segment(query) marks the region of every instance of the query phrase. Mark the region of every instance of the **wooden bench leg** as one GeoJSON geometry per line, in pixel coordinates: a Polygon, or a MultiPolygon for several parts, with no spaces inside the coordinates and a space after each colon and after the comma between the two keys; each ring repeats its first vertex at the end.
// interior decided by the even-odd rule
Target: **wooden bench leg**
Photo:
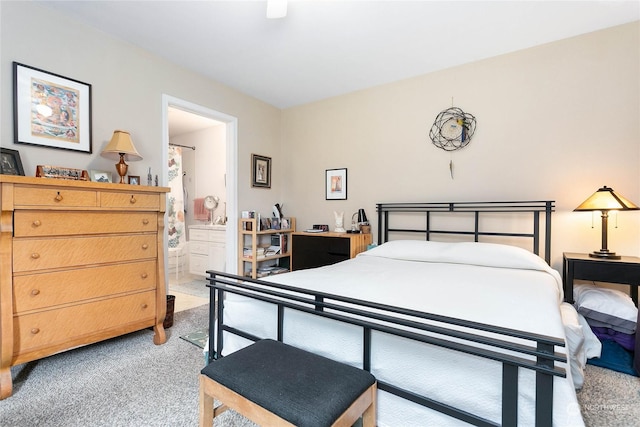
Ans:
{"type": "Polygon", "coordinates": [[[369,389],[372,394],[372,400],[370,405],[365,411],[362,415],[363,423],[363,427],[376,427],[376,412],[377,384],[375,384],[369,389]]]}
{"type": "Polygon", "coordinates": [[[200,385],[199,390],[199,427],[210,427],[213,425],[214,413],[214,398],[206,393],[206,383],[207,379],[204,375],[200,375],[199,381],[200,385]]]}

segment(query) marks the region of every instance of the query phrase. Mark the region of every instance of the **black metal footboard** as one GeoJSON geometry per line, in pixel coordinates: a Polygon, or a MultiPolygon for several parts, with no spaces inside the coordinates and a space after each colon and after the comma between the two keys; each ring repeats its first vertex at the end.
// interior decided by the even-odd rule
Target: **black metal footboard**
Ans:
{"type": "Polygon", "coordinates": [[[401,388],[391,383],[379,381],[377,388],[476,426],[516,426],[518,422],[518,370],[523,369],[534,371],[536,376],[536,426],[551,426],[553,413],[553,384],[555,376],[566,377],[565,370],[555,364],[567,361],[565,354],[556,353],[556,347],[563,347],[565,342],[561,339],[432,314],[320,292],[214,271],[207,271],[210,291],[210,318],[209,363],[220,356],[224,346],[223,333],[227,332],[254,341],[267,337],[259,337],[225,324],[224,303],[227,292],[277,305],[277,340],[283,340],[285,310],[295,310],[361,327],[363,348],[362,365],[365,370],[371,370],[372,332],[377,331],[499,362],[502,366],[502,420],[498,423],[432,399],[401,388]],[[525,340],[526,344],[510,342],[514,338],[525,340]]]}

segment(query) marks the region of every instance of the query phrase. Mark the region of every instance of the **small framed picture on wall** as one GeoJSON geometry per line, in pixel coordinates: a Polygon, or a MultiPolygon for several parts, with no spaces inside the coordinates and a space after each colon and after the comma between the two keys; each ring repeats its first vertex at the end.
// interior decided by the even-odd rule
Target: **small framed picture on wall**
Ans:
{"type": "Polygon", "coordinates": [[[326,170],[326,200],[347,200],[347,168],[342,168],[340,169],[330,169],[326,170]]]}
{"type": "Polygon", "coordinates": [[[263,188],[271,188],[271,159],[272,158],[255,154],[252,154],[252,187],[263,188]]]}

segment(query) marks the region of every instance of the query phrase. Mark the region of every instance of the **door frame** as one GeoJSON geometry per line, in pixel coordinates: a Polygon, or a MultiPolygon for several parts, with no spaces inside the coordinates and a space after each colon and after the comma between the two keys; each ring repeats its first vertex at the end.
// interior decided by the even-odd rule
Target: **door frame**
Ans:
{"type": "MultiPolygon", "coordinates": [[[[168,108],[171,107],[216,120],[225,124],[226,128],[226,171],[227,223],[226,227],[225,246],[226,257],[225,268],[226,272],[235,274],[237,270],[237,242],[238,212],[237,169],[238,147],[237,139],[238,121],[236,117],[178,98],[163,94],[162,99],[163,148],[162,153],[162,186],[168,186],[168,160],[169,138],[168,108]]],[[[165,262],[165,276],[168,284],[168,262],[165,262]]],[[[168,260],[168,246],[165,244],[164,251],[165,260],[168,260]]],[[[165,215],[165,230],[167,230],[167,219],[165,215]]],[[[167,241],[167,235],[164,240],[167,241]]]]}

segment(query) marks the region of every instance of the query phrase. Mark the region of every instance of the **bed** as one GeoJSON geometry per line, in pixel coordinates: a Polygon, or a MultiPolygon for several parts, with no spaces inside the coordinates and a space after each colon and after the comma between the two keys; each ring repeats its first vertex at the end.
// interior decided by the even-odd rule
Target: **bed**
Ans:
{"type": "Polygon", "coordinates": [[[561,276],[549,266],[552,201],[475,203],[377,204],[380,246],[349,260],[334,265],[273,276],[266,280],[254,280],[215,271],[208,271],[211,302],[210,330],[216,332],[209,344],[210,362],[262,338],[273,338],[373,372],[379,383],[377,424],[383,426],[464,425],[495,425],[584,426],[571,377],[560,306],[563,300],[561,276]],[[457,216],[455,221],[469,219],[472,225],[452,230],[437,226],[441,214],[457,216]],[[479,241],[484,238],[530,239],[533,253],[518,246],[479,241]],[[513,215],[533,218],[530,232],[513,231],[513,215]],[[473,241],[432,241],[434,236],[461,236],[473,241]],[[497,224],[508,231],[485,230],[497,224]],[[546,261],[539,256],[541,243],[546,261]],[[407,239],[407,235],[419,235],[419,239],[407,239]],[[423,226],[414,227],[418,216],[423,226]],[[404,215],[408,220],[395,219],[404,215]]]}

